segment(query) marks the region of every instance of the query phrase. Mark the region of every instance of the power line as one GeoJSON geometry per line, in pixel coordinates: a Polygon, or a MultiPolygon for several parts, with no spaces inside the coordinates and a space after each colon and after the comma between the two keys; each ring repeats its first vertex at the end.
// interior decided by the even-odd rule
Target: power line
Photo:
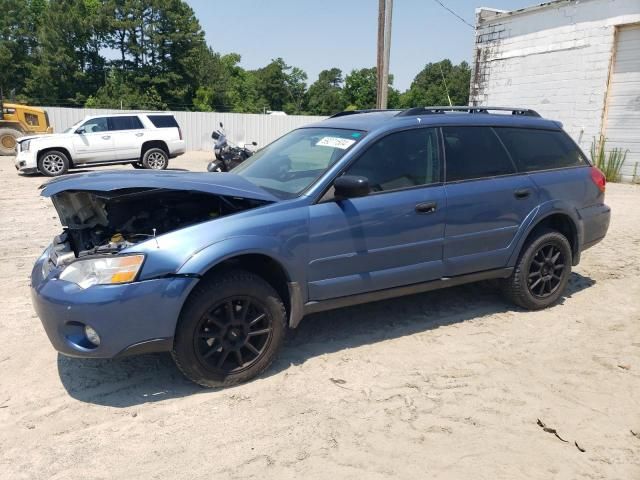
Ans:
{"type": "Polygon", "coordinates": [[[438,0],[433,0],[437,3],[443,8],[460,20],[462,22],[468,26],[475,30],[475,26],[471,24],[458,14],[445,5],[440,1],[438,0]]]}

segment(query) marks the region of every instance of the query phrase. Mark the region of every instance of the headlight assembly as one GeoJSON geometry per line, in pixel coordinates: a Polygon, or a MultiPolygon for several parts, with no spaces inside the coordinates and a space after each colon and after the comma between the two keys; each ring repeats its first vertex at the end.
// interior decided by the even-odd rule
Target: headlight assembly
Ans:
{"type": "Polygon", "coordinates": [[[20,151],[21,151],[25,152],[29,150],[31,140],[26,140],[20,144],[20,151]]]}
{"type": "Polygon", "coordinates": [[[124,256],[102,257],[88,259],[78,260],[68,265],[62,272],[59,277],[62,280],[74,283],[84,289],[94,285],[104,285],[129,283],[135,280],[144,260],[144,255],[122,255],[124,256]]]}

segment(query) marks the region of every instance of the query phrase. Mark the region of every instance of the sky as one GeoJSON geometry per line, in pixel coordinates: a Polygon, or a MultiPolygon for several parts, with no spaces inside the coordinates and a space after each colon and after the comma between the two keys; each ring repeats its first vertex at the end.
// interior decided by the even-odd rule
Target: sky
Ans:
{"type": "MultiPolygon", "coordinates": [[[[191,6],[205,31],[208,44],[216,51],[223,53],[237,52],[242,56],[241,65],[247,69],[257,69],[267,64],[274,58],[281,57],[290,65],[300,67],[307,73],[309,84],[316,80],[320,71],[334,67],[340,68],[345,76],[354,69],[376,66],[377,18],[378,0],[186,0],[191,6]]],[[[446,10],[434,0],[394,0],[390,62],[390,71],[394,76],[394,86],[402,91],[409,87],[416,74],[428,63],[448,58],[456,64],[464,60],[471,63],[474,41],[474,30],[446,10]]],[[[441,2],[473,25],[475,21],[475,8],[480,6],[508,10],[513,10],[540,3],[540,0],[441,0],[441,2]]]]}

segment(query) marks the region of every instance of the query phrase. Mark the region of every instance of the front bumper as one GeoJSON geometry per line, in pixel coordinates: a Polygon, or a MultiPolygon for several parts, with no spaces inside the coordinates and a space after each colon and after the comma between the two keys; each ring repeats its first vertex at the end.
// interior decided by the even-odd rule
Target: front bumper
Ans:
{"type": "Polygon", "coordinates": [[[35,152],[31,150],[26,151],[22,151],[18,152],[15,158],[15,166],[17,170],[23,173],[33,173],[37,172],[37,160],[35,152]]]}
{"type": "Polygon", "coordinates": [[[198,280],[186,277],[168,277],[118,285],[96,285],[83,290],[75,284],[57,279],[58,271],[52,271],[45,278],[42,267],[48,256],[46,251],[33,268],[31,280],[31,293],[34,307],[54,348],[65,355],[79,357],[110,358],[131,353],[170,350],[180,310],[190,291],[198,280]],[[100,336],[100,345],[94,346],[87,341],[84,332],[84,325],[90,325],[100,336]]]}

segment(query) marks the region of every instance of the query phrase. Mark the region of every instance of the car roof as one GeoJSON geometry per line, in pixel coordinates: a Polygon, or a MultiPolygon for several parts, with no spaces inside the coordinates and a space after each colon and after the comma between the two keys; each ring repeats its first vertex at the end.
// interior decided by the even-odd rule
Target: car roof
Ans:
{"type": "Polygon", "coordinates": [[[96,118],[110,117],[129,116],[146,115],[161,116],[159,115],[166,116],[174,116],[173,113],[167,112],[125,112],[121,113],[107,113],[92,115],[85,116],[85,120],[96,118]]]}
{"type": "Polygon", "coordinates": [[[526,112],[516,114],[506,113],[509,109],[502,113],[469,112],[460,110],[448,111],[433,111],[429,108],[438,109],[443,107],[425,107],[425,109],[397,110],[376,110],[357,112],[346,112],[306,126],[305,128],[322,127],[359,130],[370,132],[376,130],[390,130],[416,124],[438,126],[501,126],[524,127],[559,130],[562,126],[560,122],[541,118],[536,112],[522,109],[514,109],[515,112],[526,112]],[[423,110],[415,113],[414,110],[423,110]]]}

